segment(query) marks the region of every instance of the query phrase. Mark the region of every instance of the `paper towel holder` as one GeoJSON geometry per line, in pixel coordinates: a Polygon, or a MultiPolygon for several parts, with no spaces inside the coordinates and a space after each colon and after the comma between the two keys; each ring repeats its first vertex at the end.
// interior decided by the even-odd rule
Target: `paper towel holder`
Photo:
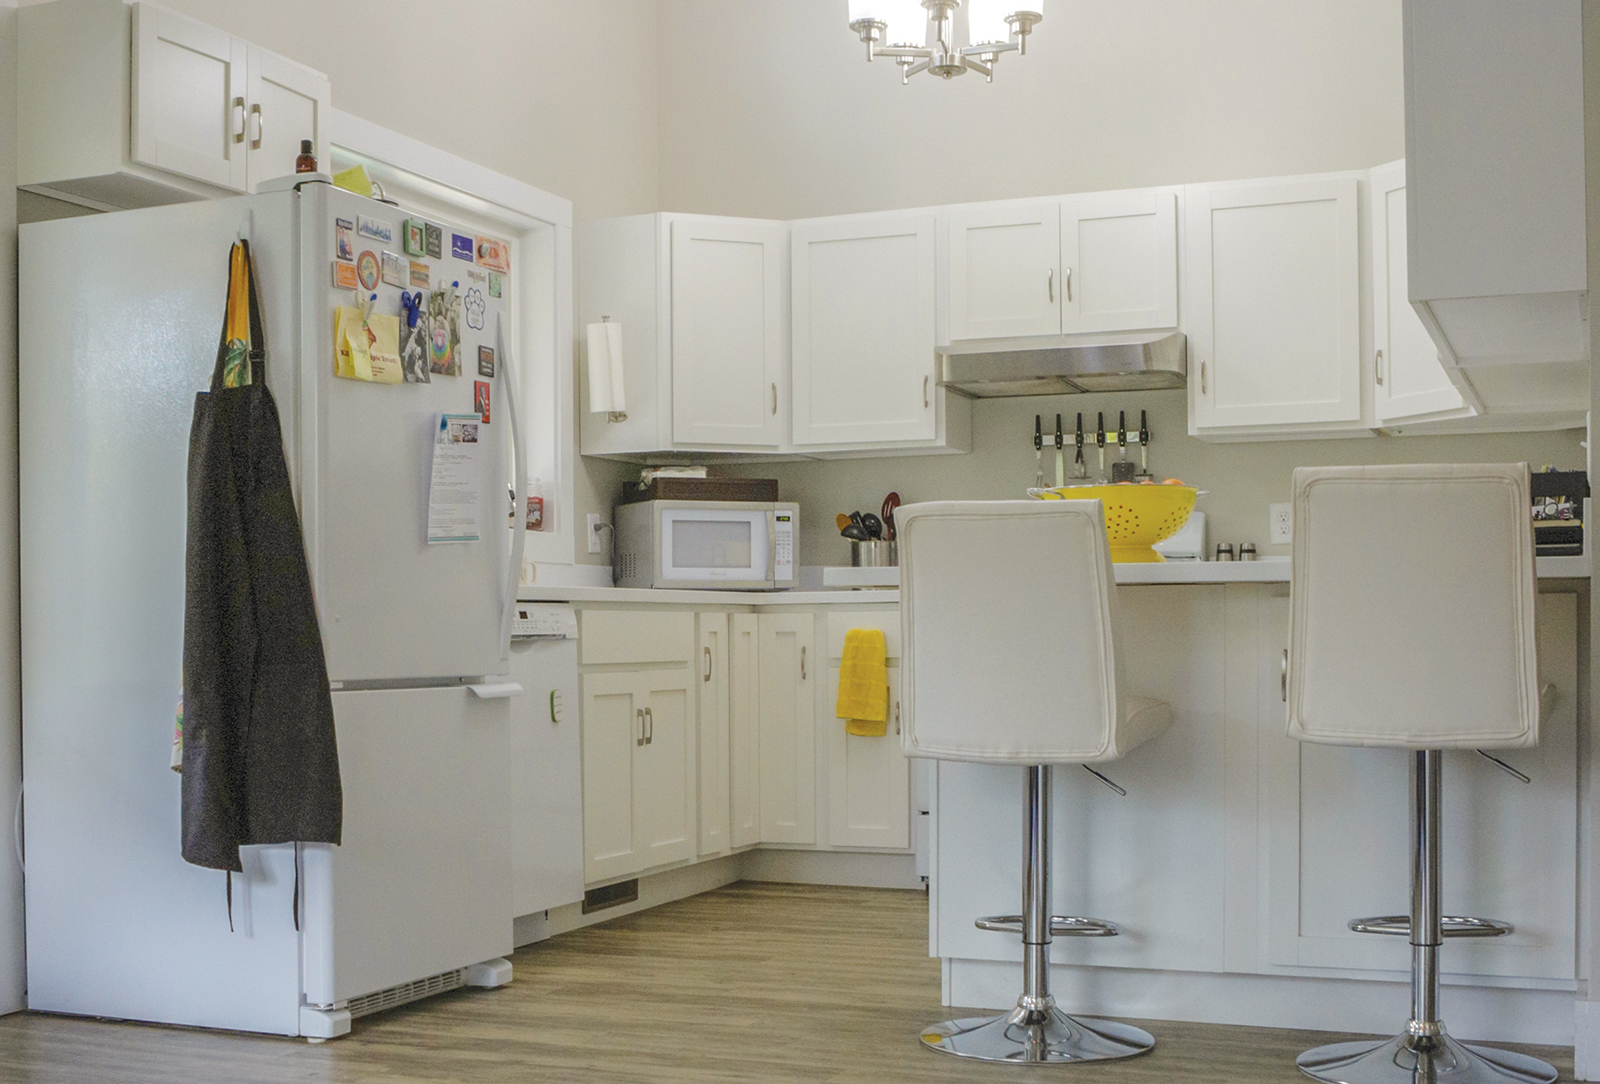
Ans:
{"type": "MultiPolygon", "coordinates": [[[[626,422],[628,418],[626,411],[607,411],[607,423],[612,424],[626,422]]],[[[602,315],[602,323],[608,323],[610,319],[608,315],[602,315]]]]}
{"type": "Polygon", "coordinates": [[[614,424],[627,421],[623,389],[620,328],[611,324],[609,315],[602,315],[601,324],[588,324],[588,351],[587,368],[592,412],[605,414],[607,423],[614,424]]]}

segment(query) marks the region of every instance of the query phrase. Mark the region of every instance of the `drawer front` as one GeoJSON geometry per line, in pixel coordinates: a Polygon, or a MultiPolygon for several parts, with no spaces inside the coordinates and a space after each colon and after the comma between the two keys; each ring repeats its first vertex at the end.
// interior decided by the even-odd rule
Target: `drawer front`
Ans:
{"type": "Polygon", "coordinates": [[[586,665],[672,663],[688,662],[694,654],[694,613],[687,611],[582,610],[580,614],[580,663],[586,665]]]}
{"type": "Polygon", "coordinates": [[[846,632],[854,628],[875,628],[884,632],[888,659],[899,659],[901,652],[901,628],[898,608],[884,610],[831,612],[827,614],[828,639],[827,643],[828,659],[841,660],[846,632]]]}

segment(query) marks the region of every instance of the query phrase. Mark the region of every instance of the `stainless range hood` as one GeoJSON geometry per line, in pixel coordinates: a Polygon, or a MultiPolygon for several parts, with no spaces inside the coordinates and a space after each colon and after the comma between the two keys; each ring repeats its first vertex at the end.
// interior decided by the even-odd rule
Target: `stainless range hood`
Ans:
{"type": "Polygon", "coordinates": [[[941,386],[970,398],[1005,397],[1180,388],[1186,386],[1187,356],[1185,336],[1180,331],[1044,338],[975,340],[937,348],[941,386]]]}

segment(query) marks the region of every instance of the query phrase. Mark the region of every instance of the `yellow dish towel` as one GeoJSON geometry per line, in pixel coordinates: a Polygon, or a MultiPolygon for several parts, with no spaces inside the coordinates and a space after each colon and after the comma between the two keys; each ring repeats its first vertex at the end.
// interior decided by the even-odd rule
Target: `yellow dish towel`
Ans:
{"type": "Polygon", "coordinates": [[[845,720],[847,733],[858,736],[884,736],[887,732],[889,692],[887,678],[885,637],[880,629],[849,629],[846,634],[843,650],[836,715],[845,720]]]}

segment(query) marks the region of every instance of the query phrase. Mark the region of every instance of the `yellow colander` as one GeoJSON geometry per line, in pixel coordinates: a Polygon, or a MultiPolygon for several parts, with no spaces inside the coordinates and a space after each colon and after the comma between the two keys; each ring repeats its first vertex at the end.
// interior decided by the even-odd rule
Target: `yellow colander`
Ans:
{"type": "Polygon", "coordinates": [[[1166,559],[1153,549],[1154,545],[1172,536],[1182,528],[1193,509],[1199,490],[1190,486],[1161,484],[1113,484],[1063,487],[1028,491],[1039,499],[1102,500],[1110,553],[1114,562],[1162,562],[1166,559]]]}

